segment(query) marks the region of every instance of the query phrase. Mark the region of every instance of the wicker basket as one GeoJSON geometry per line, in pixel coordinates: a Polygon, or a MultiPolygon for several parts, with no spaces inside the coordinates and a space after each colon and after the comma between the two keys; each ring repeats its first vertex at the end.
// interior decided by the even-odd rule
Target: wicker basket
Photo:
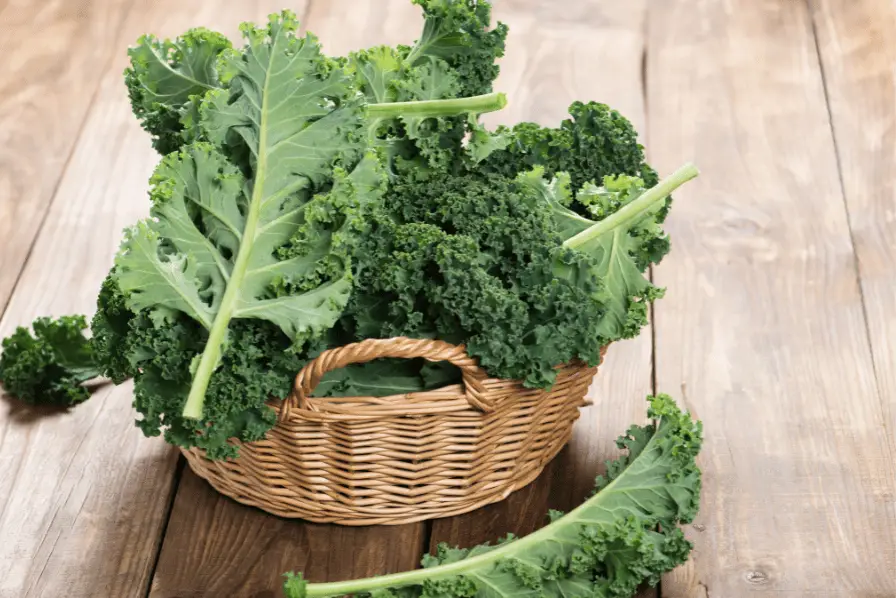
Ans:
{"type": "Polygon", "coordinates": [[[349,525],[400,524],[463,513],[500,500],[532,481],[567,442],[597,368],[575,363],[559,367],[557,381],[550,391],[526,389],[519,382],[489,378],[462,347],[435,340],[397,338],[367,340],[324,352],[299,372],[292,395],[274,407],[279,410],[278,424],[260,441],[242,444],[236,460],[210,461],[197,448],[183,451],[192,470],[224,495],[282,517],[349,525]],[[425,392],[382,397],[308,398],[325,372],[383,357],[414,358],[451,362],[461,370],[463,383],[425,392]]]}

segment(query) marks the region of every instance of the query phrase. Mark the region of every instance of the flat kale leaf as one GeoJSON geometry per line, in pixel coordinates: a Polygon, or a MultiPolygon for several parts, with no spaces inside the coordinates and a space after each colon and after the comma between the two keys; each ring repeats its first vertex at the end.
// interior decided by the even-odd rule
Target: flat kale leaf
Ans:
{"type": "Polygon", "coordinates": [[[205,392],[227,342],[231,320],[245,318],[266,320],[276,325],[298,346],[331,327],[345,306],[352,283],[342,237],[363,203],[376,194],[378,172],[373,155],[362,158],[364,147],[362,106],[348,76],[323,55],[314,37],[296,38],[297,21],[288,11],[273,16],[265,29],[244,25],[242,30],[248,44],[244,52],[224,51],[218,66],[224,88],[210,91],[202,99],[200,123],[208,142],[197,142],[164,158],[153,177],[151,217],[129,230],[116,261],[116,277],[132,311],[152,310],[161,323],[174,311],[186,314],[208,330],[206,345],[194,364],[191,390],[184,409],[185,417],[202,418],[205,392]],[[303,240],[303,251],[285,256],[280,250],[298,234],[303,240]]]}

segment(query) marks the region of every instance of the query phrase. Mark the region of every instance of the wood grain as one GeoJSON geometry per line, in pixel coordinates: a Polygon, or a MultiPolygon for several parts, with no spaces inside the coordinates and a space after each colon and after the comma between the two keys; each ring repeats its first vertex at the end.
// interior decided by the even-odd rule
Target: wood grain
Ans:
{"type": "Polygon", "coordinates": [[[705,474],[702,511],[689,535],[697,542],[692,563],[663,580],[663,598],[750,596],[890,597],[896,594],[892,563],[896,528],[894,455],[890,451],[868,344],[855,264],[810,18],[805,3],[788,0],[707,2],[696,0],[672,0],[650,4],[647,78],[651,153],[659,168],[666,171],[692,158],[704,174],[681,193],[669,221],[675,252],[656,272],[657,281],[670,290],[655,312],[658,387],[674,391],[705,424],[706,441],[701,461],[705,474]]]}
{"type": "MultiPolygon", "coordinates": [[[[812,6],[835,139],[837,145],[840,169],[855,251],[877,381],[891,453],[896,455],[896,318],[892,314],[896,303],[896,281],[893,270],[896,263],[896,111],[896,7],[890,0],[855,0],[851,1],[813,0],[812,6]]],[[[890,556],[889,570],[896,571],[896,550],[890,556]]],[[[896,510],[896,495],[892,499],[896,510]]]]}
{"type": "MultiPolygon", "coordinates": [[[[419,523],[400,526],[358,528],[309,524],[301,521],[281,519],[221,497],[187,469],[179,486],[152,587],[151,598],[187,598],[192,596],[223,595],[234,598],[265,598],[281,595],[282,574],[289,570],[302,571],[311,581],[335,581],[412,569],[418,566],[423,550],[425,524],[419,523]]],[[[419,8],[404,0],[373,3],[359,3],[352,0],[328,1],[311,3],[303,24],[318,36],[329,55],[341,55],[353,50],[378,44],[411,43],[422,26],[419,8]]]]}
{"type": "Polygon", "coordinates": [[[3,56],[0,80],[0,315],[6,306],[73,148],[99,82],[113,52],[115,36],[108,34],[119,28],[133,0],[87,0],[79,2],[52,0],[37,5],[27,0],[11,0],[0,8],[0,52],[3,56]]]}
{"type": "MultiPolygon", "coordinates": [[[[496,89],[508,93],[508,107],[487,117],[488,124],[514,124],[523,120],[556,127],[568,115],[567,108],[574,100],[594,100],[608,104],[627,116],[639,131],[644,131],[645,114],[641,70],[644,48],[643,27],[647,1],[639,0],[622,4],[608,0],[567,3],[570,10],[560,9],[552,2],[533,0],[513,0],[495,4],[495,18],[508,24],[511,32],[496,89]]],[[[496,539],[509,533],[524,535],[544,525],[549,507],[567,511],[582,501],[593,488],[595,476],[604,469],[604,462],[619,453],[614,440],[632,423],[645,421],[646,398],[651,386],[651,335],[648,327],[639,338],[614,344],[610,349],[591,390],[595,405],[584,408],[569,445],[533,484],[511,495],[506,501],[461,516],[433,521],[430,550],[442,541],[454,545],[469,546],[496,539]]],[[[655,590],[646,590],[643,596],[656,596],[655,590]]]]}
{"type": "Polygon", "coordinates": [[[187,598],[225,595],[229,598],[271,598],[281,595],[282,575],[288,571],[300,572],[311,581],[335,581],[410,569],[421,558],[424,526],[348,527],[312,524],[274,517],[255,509],[241,505],[217,493],[204,481],[186,468],[182,477],[161,556],[152,585],[151,598],[187,598]]]}
{"type": "MultiPolygon", "coordinates": [[[[134,425],[131,385],[102,389],[95,398],[69,412],[54,413],[28,408],[6,396],[0,403],[0,555],[0,598],[25,598],[57,595],[76,598],[145,596],[170,503],[177,453],[158,439],[145,439],[134,425]]],[[[147,213],[147,180],[158,158],[130,111],[121,74],[126,62],[126,46],[147,30],[173,36],[198,22],[227,24],[226,32],[235,33],[239,18],[254,17],[258,3],[245,3],[222,19],[215,0],[186,3],[168,0],[136,5],[123,26],[95,34],[117,40],[90,43],[115,48],[114,58],[98,66],[101,84],[35,247],[0,325],[0,336],[6,336],[15,326],[28,324],[36,315],[93,312],[97,291],[120,241],[122,229],[147,213]]],[[[53,155],[30,155],[31,167],[53,163],[53,155]]],[[[27,143],[21,143],[22,156],[26,156],[27,143]]],[[[52,124],[55,115],[43,115],[52,124]]]]}

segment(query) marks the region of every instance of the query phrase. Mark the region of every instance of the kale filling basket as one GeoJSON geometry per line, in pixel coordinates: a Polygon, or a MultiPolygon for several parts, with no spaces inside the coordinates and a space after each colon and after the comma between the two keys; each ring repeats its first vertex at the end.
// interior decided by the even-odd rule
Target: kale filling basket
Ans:
{"type": "Polygon", "coordinates": [[[82,383],[100,374],[117,383],[132,377],[140,430],[181,448],[193,469],[223,493],[281,516],[348,524],[399,523],[460,513],[500,499],[532,480],[567,441],[607,345],[641,333],[649,303],[662,295],[645,273],[670,250],[662,227],[675,189],[698,174],[688,165],[659,181],[629,121],[603,104],[575,102],[557,129],[525,123],[489,131],[479,115],[504,108],[508,98],[492,89],[508,29],[491,25],[489,3],[470,0],[415,0],[424,9],[423,31],[413,46],[375,47],[342,57],[326,57],[314,35],[297,36],[298,22],[289,10],[271,16],[266,26],[244,25],[241,49],[217,33],[197,28],[172,41],[143,36],[131,50],[126,82],[135,113],[162,157],[151,179],[149,216],[128,229],[102,290],[88,336],[84,317],[42,320],[4,341],[0,373],[5,389],[31,402],[78,403],[89,396],[82,383]]]}

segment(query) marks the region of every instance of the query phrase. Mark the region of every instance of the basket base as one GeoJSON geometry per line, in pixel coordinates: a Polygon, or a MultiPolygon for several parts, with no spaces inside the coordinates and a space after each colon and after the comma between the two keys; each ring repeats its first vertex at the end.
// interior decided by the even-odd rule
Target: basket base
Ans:
{"type": "Polygon", "coordinates": [[[210,461],[196,448],[183,451],[192,470],[222,494],[280,517],[350,526],[402,524],[459,515],[499,501],[533,481],[569,440],[597,368],[578,364],[568,364],[558,369],[557,379],[551,390],[529,389],[514,381],[487,379],[481,384],[494,409],[484,412],[469,405],[460,386],[422,393],[374,399],[360,397],[333,400],[333,405],[319,403],[320,410],[294,408],[262,440],[239,445],[240,457],[227,461],[210,461]],[[382,410],[382,417],[371,416],[370,410],[382,410]]]}
{"type": "Polygon", "coordinates": [[[192,471],[207,482],[218,492],[239,503],[260,509],[274,516],[290,519],[299,519],[314,523],[322,523],[349,526],[390,525],[400,525],[461,515],[504,500],[512,493],[523,488],[537,479],[546,467],[570,440],[572,428],[564,437],[557,439],[556,446],[546,451],[544,461],[529,468],[518,478],[514,478],[513,483],[480,496],[479,501],[449,504],[443,507],[435,506],[423,509],[419,513],[398,518],[393,515],[388,515],[381,517],[369,516],[362,518],[352,518],[329,516],[318,516],[311,512],[299,512],[294,505],[287,508],[280,508],[278,503],[272,503],[267,495],[261,498],[250,492],[234,492],[233,485],[222,483],[218,476],[208,475],[208,461],[203,457],[188,450],[182,451],[192,471]]]}

